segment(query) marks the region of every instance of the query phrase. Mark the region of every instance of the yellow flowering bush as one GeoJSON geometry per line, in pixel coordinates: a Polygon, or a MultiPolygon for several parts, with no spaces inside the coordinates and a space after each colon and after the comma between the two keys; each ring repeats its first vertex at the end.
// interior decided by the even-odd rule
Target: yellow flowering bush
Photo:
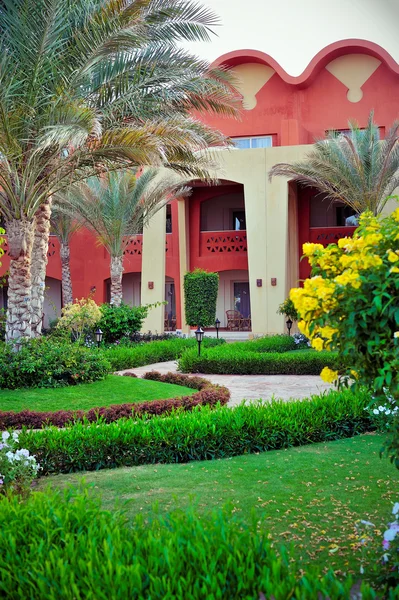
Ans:
{"type": "Polygon", "coordinates": [[[395,402],[399,402],[399,208],[386,219],[379,219],[368,212],[361,216],[359,226],[353,237],[340,239],[338,243],[324,247],[320,244],[305,243],[302,250],[312,266],[312,277],[304,282],[303,287],[292,289],[290,296],[300,317],[298,328],[310,339],[312,347],[319,351],[327,349],[339,351],[340,364],[345,365],[340,373],[324,368],[321,375],[325,381],[335,382],[339,385],[368,386],[377,401],[390,395],[395,402]]]}
{"type": "Polygon", "coordinates": [[[99,322],[102,316],[101,310],[92,298],[88,298],[76,299],[75,303],[67,304],[62,310],[62,315],[57,324],[57,328],[69,331],[75,341],[80,341],[86,333],[89,333],[99,322]]]}

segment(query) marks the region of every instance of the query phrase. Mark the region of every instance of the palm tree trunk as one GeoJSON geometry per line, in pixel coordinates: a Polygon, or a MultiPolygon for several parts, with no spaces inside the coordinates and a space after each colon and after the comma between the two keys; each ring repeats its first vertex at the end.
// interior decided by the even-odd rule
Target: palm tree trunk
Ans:
{"type": "Polygon", "coordinates": [[[32,299],[31,303],[32,319],[32,337],[39,337],[42,331],[45,288],[46,269],[48,260],[48,248],[50,229],[50,224],[52,200],[50,197],[40,206],[35,216],[35,230],[32,254],[32,264],[31,268],[32,286],[32,299]]]}
{"type": "Polygon", "coordinates": [[[62,273],[62,295],[63,305],[72,304],[73,302],[73,293],[71,276],[70,267],[70,250],[68,242],[61,242],[60,246],[60,250],[62,273]]]}
{"type": "Polygon", "coordinates": [[[111,295],[110,304],[116,306],[120,306],[122,299],[122,286],[123,264],[123,255],[121,256],[111,256],[111,264],[110,268],[111,280],[111,295]]]}
{"type": "Polygon", "coordinates": [[[7,341],[16,340],[20,338],[31,338],[31,292],[32,288],[31,275],[31,263],[34,229],[34,222],[25,218],[19,219],[6,220],[6,225],[7,241],[10,258],[10,262],[8,284],[8,302],[6,326],[6,337],[7,341]]]}

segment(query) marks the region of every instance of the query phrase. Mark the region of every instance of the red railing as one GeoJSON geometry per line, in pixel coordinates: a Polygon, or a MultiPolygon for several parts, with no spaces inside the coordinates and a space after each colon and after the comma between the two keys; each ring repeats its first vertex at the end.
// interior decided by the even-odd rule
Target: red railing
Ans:
{"type": "Polygon", "coordinates": [[[138,235],[137,235],[129,242],[124,251],[124,255],[137,256],[142,255],[143,236],[144,235],[140,234],[138,235]]]}
{"type": "Polygon", "coordinates": [[[222,253],[227,254],[237,253],[242,255],[247,254],[247,238],[246,231],[211,231],[209,232],[200,232],[200,256],[209,256],[222,253]]]}
{"type": "MultiPolygon", "coordinates": [[[[48,247],[48,255],[49,259],[58,254],[59,256],[59,242],[57,237],[53,235],[51,235],[49,240],[48,247]]],[[[5,240],[4,245],[3,243],[2,248],[4,251],[4,255],[9,257],[9,253],[7,241],[7,235],[2,234],[0,237],[4,238],[5,240]]]]}
{"type": "Polygon", "coordinates": [[[351,237],[356,228],[354,227],[331,227],[327,228],[310,228],[309,242],[314,243],[319,243],[325,245],[325,246],[332,243],[337,243],[339,239],[346,237],[351,237]]]}

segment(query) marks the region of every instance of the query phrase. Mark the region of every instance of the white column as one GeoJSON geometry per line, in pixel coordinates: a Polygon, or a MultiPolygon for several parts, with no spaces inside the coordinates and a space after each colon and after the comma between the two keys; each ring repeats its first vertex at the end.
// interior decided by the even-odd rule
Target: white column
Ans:
{"type": "MultiPolygon", "coordinates": [[[[143,235],[142,265],[141,286],[141,304],[143,305],[164,302],[165,298],[165,255],[166,233],[166,205],[154,215],[148,226],[144,228],[143,235]]],[[[164,329],[164,320],[165,306],[162,304],[150,310],[148,315],[143,324],[142,329],[143,333],[149,331],[154,332],[163,333],[164,329]]]]}

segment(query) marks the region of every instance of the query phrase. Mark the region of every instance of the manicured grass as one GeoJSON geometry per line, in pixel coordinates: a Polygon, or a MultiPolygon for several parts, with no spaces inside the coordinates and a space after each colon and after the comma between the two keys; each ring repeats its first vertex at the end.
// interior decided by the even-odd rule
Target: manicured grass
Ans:
{"type": "MultiPolygon", "coordinates": [[[[148,517],[152,516],[154,503],[158,504],[158,512],[163,513],[173,508],[184,508],[193,504],[203,516],[212,509],[230,502],[234,513],[238,512],[248,522],[254,513],[264,531],[269,532],[276,541],[286,544],[294,543],[296,559],[305,564],[312,562],[344,572],[350,571],[359,572],[361,552],[354,524],[359,519],[371,520],[381,531],[389,518],[393,503],[399,500],[399,472],[385,459],[378,458],[383,437],[378,435],[363,435],[352,439],[220,460],[172,465],[156,465],[108,470],[85,474],[85,481],[93,486],[93,493],[101,494],[104,507],[112,510],[116,501],[130,500],[124,508],[131,515],[141,513],[148,517]]],[[[82,478],[81,474],[61,475],[43,478],[39,482],[39,488],[43,489],[49,484],[59,487],[78,483],[82,478]]],[[[375,554],[370,550],[367,561],[375,561],[375,554]]]]}
{"type": "Polygon", "coordinates": [[[95,407],[105,407],[114,404],[133,403],[192,395],[196,390],[181,386],[136,378],[116,376],[112,375],[103,380],[92,383],[53,389],[35,388],[12,390],[0,390],[0,411],[21,411],[26,409],[38,411],[47,411],[83,409],[89,409],[95,407]]]}

